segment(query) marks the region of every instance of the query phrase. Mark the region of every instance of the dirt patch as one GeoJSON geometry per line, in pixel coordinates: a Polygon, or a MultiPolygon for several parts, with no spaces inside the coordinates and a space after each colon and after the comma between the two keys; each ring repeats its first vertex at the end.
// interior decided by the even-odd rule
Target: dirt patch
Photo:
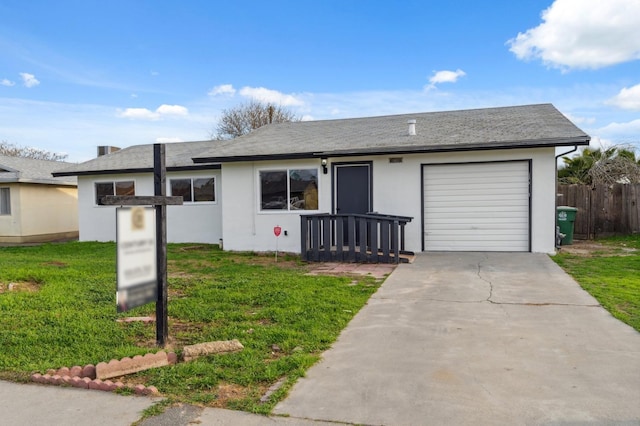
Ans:
{"type": "Polygon", "coordinates": [[[301,267],[298,260],[290,260],[283,256],[281,257],[279,256],[276,262],[275,255],[269,256],[266,255],[262,256],[257,256],[246,260],[246,263],[250,265],[269,266],[275,266],[284,269],[296,269],[301,267]]]}
{"type": "Polygon", "coordinates": [[[207,405],[215,407],[227,407],[229,401],[240,400],[248,397],[250,393],[250,389],[246,387],[235,384],[225,383],[221,383],[217,386],[216,393],[216,399],[207,405]]]}
{"type": "Polygon", "coordinates": [[[54,261],[50,261],[42,264],[45,266],[52,266],[60,268],[64,268],[68,267],[68,264],[64,263],[65,262],[54,261]]]}
{"type": "Polygon", "coordinates": [[[24,292],[33,293],[39,291],[40,287],[39,283],[31,282],[14,282],[4,283],[0,282],[0,294],[4,293],[13,292],[24,292]]]}
{"type": "Polygon", "coordinates": [[[179,251],[185,252],[192,251],[196,250],[199,251],[203,250],[208,249],[208,246],[202,245],[195,245],[191,246],[187,246],[179,248],[179,251]]]}
{"type": "Polygon", "coordinates": [[[561,246],[559,252],[564,253],[587,257],[600,256],[629,256],[637,254],[638,250],[634,248],[625,247],[621,247],[618,245],[612,245],[599,243],[591,240],[574,240],[572,245],[567,245],[561,246]]]}
{"type": "Polygon", "coordinates": [[[170,279],[174,278],[175,279],[190,279],[197,278],[197,275],[195,274],[182,271],[169,271],[168,274],[168,278],[170,279]]]}

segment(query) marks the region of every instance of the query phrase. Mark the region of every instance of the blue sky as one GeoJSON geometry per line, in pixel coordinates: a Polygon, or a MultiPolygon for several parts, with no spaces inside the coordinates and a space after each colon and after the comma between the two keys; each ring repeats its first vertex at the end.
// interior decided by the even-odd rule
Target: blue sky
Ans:
{"type": "Polygon", "coordinates": [[[0,141],[67,154],[69,162],[93,159],[98,145],[128,146],[137,144],[208,139],[222,111],[253,99],[281,104],[305,119],[328,119],[551,102],[593,138],[593,144],[640,144],[640,1],[632,0],[427,1],[301,0],[292,1],[130,0],[93,1],[3,0],[0,4],[0,141]]]}

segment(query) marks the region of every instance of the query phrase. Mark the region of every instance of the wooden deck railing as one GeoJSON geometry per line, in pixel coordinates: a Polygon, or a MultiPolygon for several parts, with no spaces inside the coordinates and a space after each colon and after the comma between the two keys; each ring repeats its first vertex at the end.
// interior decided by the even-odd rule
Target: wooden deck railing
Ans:
{"type": "Polygon", "coordinates": [[[303,260],[322,262],[326,261],[364,263],[401,263],[401,254],[413,254],[405,251],[405,239],[404,228],[407,223],[411,221],[411,217],[387,215],[370,213],[371,214],[321,214],[301,215],[301,255],[303,260]]]}

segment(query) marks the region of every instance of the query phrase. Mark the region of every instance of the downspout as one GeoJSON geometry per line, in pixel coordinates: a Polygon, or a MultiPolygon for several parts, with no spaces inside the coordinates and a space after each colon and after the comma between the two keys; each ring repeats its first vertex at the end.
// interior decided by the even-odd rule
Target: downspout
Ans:
{"type": "Polygon", "coordinates": [[[557,220],[558,215],[557,214],[558,196],[557,198],[558,175],[558,166],[557,161],[559,157],[578,151],[578,147],[576,144],[573,149],[569,151],[559,154],[555,156],[555,173],[556,195],[556,209],[554,212],[554,220],[556,232],[556,248],[559,248],[560,244],[559,239],[559,228],[557,220]]]}

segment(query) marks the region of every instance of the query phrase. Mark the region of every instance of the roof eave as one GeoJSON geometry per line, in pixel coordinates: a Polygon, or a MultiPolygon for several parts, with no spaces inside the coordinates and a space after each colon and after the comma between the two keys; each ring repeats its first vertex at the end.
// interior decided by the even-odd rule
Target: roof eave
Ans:
{"type": "MultiPolygon", "coordinates": [[[[74,176],[108,175],[117,174],[152,173],[154,168],[140,168],[118,169],[103,170],[81,171],[61,171],[52,173],[53,177],[74,176]]],[[[220,164],[199,164],[192,166],[172,166],[166,168],[167,172],[186,171],[191,171],[216,169],[220,169],[220,164]]]]}
{"type": "Polygon", "coordinates": [[[399,155],[436,152],[477,151],[484,150],[519,149],[570,146],[580,146],[589,145],[590,137],[585,135],[571,138],[528,140],[512,142],[505,142],[501,141],[453,145],[437,145],[414,147],[392,147],[371,149],[370,148],[343,150],[281,154],[216,157],[195,157],[191,159],[196,163],[207,163],[211,162],[222,163],[254,161],[283,160],[309,158],[334,157],[380,155],[398,154],[399,155]]]}
{"type": "Polygon", "coordinates": [[[313,152],[305,152],[301,153],[274,154],[254,155],[233,156],[217,157],[195,157],[191,160],[198,164],[203,163],[222,163],[235,162],[256,161],[279,160],[299,159],[308,158],[313,158],[319,156],[313,152]]]}
{"type": "Polygon", "coordinates": [[[71,186],[76,187],[78,183],[70,181],[59,181],[51,179],[28,179],[24,178],[4,179],[0,179],[0,183],[11,183],[34,184],[48,185],[63,186],[71,186]]]}

